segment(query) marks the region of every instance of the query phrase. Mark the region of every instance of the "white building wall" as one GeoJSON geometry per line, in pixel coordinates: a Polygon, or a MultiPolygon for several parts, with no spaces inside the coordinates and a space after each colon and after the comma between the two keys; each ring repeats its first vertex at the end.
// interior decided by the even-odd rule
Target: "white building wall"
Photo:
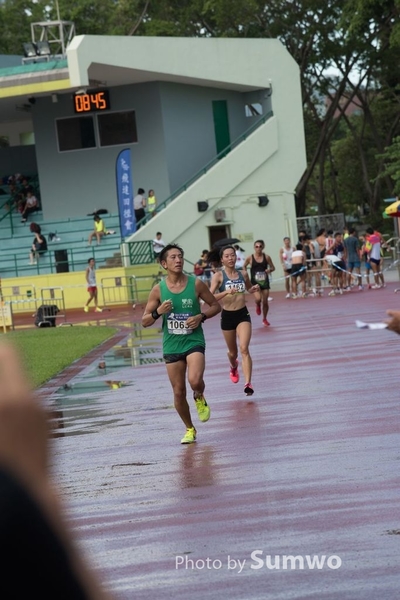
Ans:
{"type": "Polygon", "coordinates": [[[270,89],[266,89],[264,101],[270,103],[274,116],[257,130],[209,172],[135,234],[131,240],[153,239],[157,231],[162,231],[164,241],[177,241],[182,244],[188,260],[195,263],[202,249],[209,246],[208,228],[216,223],[214,216],[215,209],[224,207],[231,230],[231,236],[243,239],[242,245],[247,253],[251,253],[255,239],[265,239],[267,252],[272,256],[278,271],[275,278],[281,275],[278,257],[283,237],[288,234],[295,243],[297,238],[294,190],[306,166],[306,158],[299,70],[295,62],[279,42],[275,40],[263,40],[255,44],[251,57],[244,51],[241,56],[233,55],[238,74],[244,83],[256,79],[255,71],[259,76],[259,81],[269,79],[270,89]],[[198,213],[197,202],[201,200],[209,200],[209,210],[205,213],[198,213]],[[270,201],[267,207],[258,207],[258,195],[267,194],[270,201]]]}
{"type": "Polygon", "coordinates": [[[250,255],[255,239],[264,239],[267,253],[271,255],[279,273],[278,253],[285,235],[289,235],[294,239],[296,235],[296,219],[294,201],[294,188],[301,169],[287,171],[285,157],[279,152],[279,125],[276,117],[272,117],[193,185],[167,207],[161,211],[134,235],[130,240],[135,241],[153,239],[157,231],[161,231],[166,242],[178,242],[184,248],[186,258],[193,263],[198,259],[203,248],[209,247],[209,239],[208,228],[217,224],[214,213],[216,209],[224,209],[227,215],[224,224],[230,225],[232,236],[243,240],[241,245],[250,255]],[[202,213],[197,211],[197,201],[207,200],[209,205],[207,212],[202,213]],[[270,201],[267,207],[259,207],[257,196],[267,194],[270,201]]]}

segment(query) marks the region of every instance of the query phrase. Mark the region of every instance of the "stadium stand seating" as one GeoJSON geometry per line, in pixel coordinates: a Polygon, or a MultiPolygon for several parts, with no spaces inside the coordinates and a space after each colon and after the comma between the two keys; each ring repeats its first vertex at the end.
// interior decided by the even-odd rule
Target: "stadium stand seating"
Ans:
{"type": "Polygon", "coordinates": [[[21,215],[15,211],[10,214],[4,205],[8,199],[5,193],[0,198],[0,274],[1,278],[74,271],[81,271],[86,267],[88,258],[94,256],[97,268],[111,266],[121,266],[120,244],[121,240],[118,214],[108,214],[103,217],[108,230],[116,231],[113,235],[104,236],[100,245],[94,242],[92,246],[88,246],[88,235],[93,229],[93,218],[89,216],[52,221],[44,221],[41,211],[33,214],[26,223],[21,223],[21,215]],[[43,254],[35,265],[29,265],[29,254],[34,237],[29,228],[31,221],[39,224],[43,234],[47,240],[48,248],[47,252],[43,254]]]}

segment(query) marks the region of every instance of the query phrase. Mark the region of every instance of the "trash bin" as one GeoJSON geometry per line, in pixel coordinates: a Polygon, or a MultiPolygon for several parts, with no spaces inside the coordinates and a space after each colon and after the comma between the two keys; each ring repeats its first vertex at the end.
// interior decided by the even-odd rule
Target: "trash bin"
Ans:
{"type": "Polygon", "coordinates": [[[54,252],[55,258],[56,273],[62,273],[69,272],[68,253],[69,252],[65,249],[61,250],[57,250],[54,252]]]}

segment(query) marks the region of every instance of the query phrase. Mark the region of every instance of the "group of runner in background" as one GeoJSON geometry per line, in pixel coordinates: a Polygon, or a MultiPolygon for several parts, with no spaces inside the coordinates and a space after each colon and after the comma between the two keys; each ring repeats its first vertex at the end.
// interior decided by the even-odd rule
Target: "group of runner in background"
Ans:
{"type": "MultiPolygon", "coordinates": [[[[300,231],[298,242],[294,245],[289,237],[283,238],[283,245],[279,251],[279,258],[282,268],[287,300],[311,296],[323,296],[325,288],[330,290],[328,295],[332,296],[353,290],[376,289],[385,287],[383,268],[383,250],[387,247],[381,234],[370,227],[360,237],[355,229],[351,227],[342,233],[324,229],[320,229],[314,239],[305,231],[300,231]]],[[[254,253],[247,257],[241,247],[235,243],[236,257],[236,270],[250,269],[250,278],[253,284],[260,284],[260,291],[256,296],[256,313],[263,316],[263,325],[269,326],[267,318],[271,274],[275,269],[272,259],[265,251],[265,243],[258,239],[254,244],[254,253]]],[[[198,276],[209,286],[214,272],[221,268],[218,251],[204,250],[195,266],[194,273],[198,276]]]]}
{"type": "Polygon", "coordinates": [[[329,287],[331,296],[356,289],[363,292],[365,286],[371,289],[378,289],[385,286],[383,270],[383,249],[387,246],[381,234],[369,226],[364,235],[359,237],[355,228],[346,228],[344,233],[320,229],[313,240],[305,231],[300,231],[298,243],[293,247],[289,238],[284,238],[284,244],[280,251],[280,260],[285,274],[286,298],[306,297],[310,295],[323,295],[325,287],[329,287]]]}

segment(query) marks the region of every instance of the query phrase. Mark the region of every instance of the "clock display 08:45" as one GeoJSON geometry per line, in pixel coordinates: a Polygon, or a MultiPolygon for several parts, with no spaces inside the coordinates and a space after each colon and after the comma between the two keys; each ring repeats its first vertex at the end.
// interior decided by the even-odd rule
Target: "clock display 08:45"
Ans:
{"type": "Polygon", "coordinates": [[[84,94],[74,94],[74,107],[75,113],[84,113],[88,112],[108,110],[110,109],[109,92],[108,90],[102,90],[100,91],[88,92],[84,94]]]}

